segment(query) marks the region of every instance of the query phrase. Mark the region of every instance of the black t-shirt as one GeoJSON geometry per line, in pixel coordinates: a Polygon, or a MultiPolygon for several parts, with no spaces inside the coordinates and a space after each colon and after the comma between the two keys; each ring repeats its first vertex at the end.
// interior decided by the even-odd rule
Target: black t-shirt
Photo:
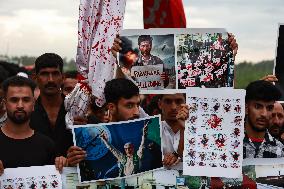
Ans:
{"type": "Polygon", "coordinates": [[[55,163],[55,145],[53,141],[48,137],[36,132],[31,137],[24,139],[14,139],[7,136],[3,133],[0,128],[0,147],[1,151],[0,156],[0,160],[3,162],[4,168],[12,168],[21,167],[36,166],[51,165],[55,163]]]}
{"type": "Polygon", "coordinates": [[[57,155],[64,156],[66,156],[68,148],[73,145],[73,138],[71,130],[67,129],[65,123],[65,116],[67,112],[66,111],[64,107],[64,103],[62,103],[60,109],[58,113],[57,119],[54,127],[50,126],[50,121],[48,117],[48,115],[43,106],[41,103],[41,98],[39,97],[36,102],[34,109],[34,110],[31,115],[30,123],[30,127],[36,131],[47,136],[52,139],[56,146],[56,149],[57,155]]]}

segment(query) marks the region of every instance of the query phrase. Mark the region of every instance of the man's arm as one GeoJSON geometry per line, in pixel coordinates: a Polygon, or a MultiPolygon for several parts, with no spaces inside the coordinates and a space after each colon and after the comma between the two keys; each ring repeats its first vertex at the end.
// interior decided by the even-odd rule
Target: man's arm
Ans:
{"type": "Polygon", "coordinates": [[[144,145],[145,143],[145,138],[147,134],[148,126],[149,121],[147,122],[146,123],[143,128],[143,132],[141,142],[139,148],[137,152],[137,156],[139,157],[140,160],[142,158],[145,147],[144,145]]]}
{"type": "Polygon", "coordinates": [[[102,132],[102,135],[101,133],[100,137],[106,146],[111,152],[118,160],[119,161],[121,162],[123,159],[123,157],[124,155],[112,145],[107,141],[107,137],[105,133],[106,132],[102,132]]]}

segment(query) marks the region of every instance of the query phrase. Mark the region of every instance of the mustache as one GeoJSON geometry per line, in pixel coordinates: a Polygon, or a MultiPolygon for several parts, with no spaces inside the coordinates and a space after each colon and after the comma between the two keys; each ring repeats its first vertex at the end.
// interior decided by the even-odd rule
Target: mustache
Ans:
{"type": "Polygon", "coordinates": [[[22,110],[18,110],[14,111],[14,114],[18,113],[22,113],[27,114],[26,111],[22,110]]]}
{"type": "Polygon", "coordinates": [[[47,88],[52,87],[56,87],[58,86],[54,83],[48,83],[43,87],[47,88]]]}

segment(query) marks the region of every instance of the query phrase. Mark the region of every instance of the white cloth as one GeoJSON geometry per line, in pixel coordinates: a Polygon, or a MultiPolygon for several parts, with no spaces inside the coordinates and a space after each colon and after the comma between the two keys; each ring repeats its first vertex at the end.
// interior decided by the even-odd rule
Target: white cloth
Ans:
{"type": "Polygon", "coordinates": [[[180,139],[180,131],[179,131],[176,133],[173,132],[171,128],[166,122],[167,121],[162,121],[161,125],[162,127],[161,135],[162,151],[163,154],[168,153],[177,152],[180,139]]]}
{"type": "Polygon", "coordinates": [[[80,0],[79,12],[78,35],[78,42],[76,62],[78,71],[83,77],[88,79],[88,83],[92,90],[92,95],[98,98],[96,101],[97,105],[102,106],[105,101],[103,92],[106,82],[113,79],[116,61],[111,53],[111,49],[115,36],[121,31],[124,17],[125,6],[126,0],[80,0]]]}

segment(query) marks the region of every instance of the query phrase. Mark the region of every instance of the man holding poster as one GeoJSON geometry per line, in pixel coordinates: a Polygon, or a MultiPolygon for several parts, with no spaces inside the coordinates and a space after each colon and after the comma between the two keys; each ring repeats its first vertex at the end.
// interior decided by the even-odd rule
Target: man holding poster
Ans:
{"type": "Polygon", "coordinates": [[[61,170],[66,163],[66,159],[63,156],[55,158],[56,154],[54,142],[49,138],[31,129],[29,123],[31,114],[34,109],[34,90],[36,85],[30,79],[19,76],[15,76],[8,79],[3,82],[4,100],[7,112],[7,121],[0,129],[0,147],[2,151],[0,154],[0,176],[4,168],[11,168],[35,166],[51,165],[55,163],[57,169],[61,170]]]}

